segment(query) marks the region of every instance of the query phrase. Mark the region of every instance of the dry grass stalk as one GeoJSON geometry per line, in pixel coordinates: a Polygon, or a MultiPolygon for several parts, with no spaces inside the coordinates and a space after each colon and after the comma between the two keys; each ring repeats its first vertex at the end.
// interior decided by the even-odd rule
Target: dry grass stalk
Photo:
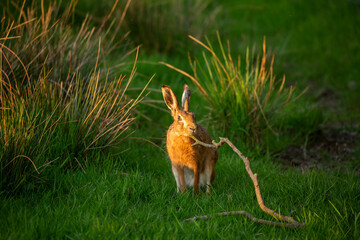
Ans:
{"type": "MultiPolygon", "coordinates": [[[[257,174],[252,172],[248,158],[243,155],[233,144],[230,140],[226,138],[220,137],[220,143],[216,143],[213,139],[212,144],[208,144],[204,143],[193,137],[193,139],[195,142],[193,145],[199,144],[206,147],[212,147],[217,149],[225,143],[226,143],[232,148],[234,152],[238,154],[243,161],[245,165],[246,170],[253,182],[258,203],[261,209],[266,213],[272,216],[278,220],[287,222],[289,223],[284,223],[274,222],[256,218],[249,213],[245,211],[237,211],[221,213],[217,213],[214,215],[234,215],[239,214],[244,215],[248,217],[255,222],[275,226],[295,228],[301,228],[305,226],[305,223],[297,222],[294,218],[276,213],[275,211],[267,207],[264,203],[261,194],[260,188],[257,177],[257,174]]],[[[198,216],[191,218],[184,220],[189,221],[199,219],[206,219],[212,216],[210,215],[206,215],[202,216],[198,216]]]]}

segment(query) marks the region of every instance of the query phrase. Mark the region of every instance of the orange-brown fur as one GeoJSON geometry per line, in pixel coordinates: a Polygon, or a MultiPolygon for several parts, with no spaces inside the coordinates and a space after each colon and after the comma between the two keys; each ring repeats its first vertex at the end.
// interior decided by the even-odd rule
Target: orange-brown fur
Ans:
{"type": "MultiPolygon", "coordinates": [[[[177,188],[179,191],[179,185],[182,192],[186,191],[186,185],[185,178],[191,178],[191,171],[193,171],[193,183],[191,183],[197,193],[199,192],[200,179],[206,180],[206,185],[210,185],[213,181],[216,175],[215,170],[215,166],[218,158],[218,154],[217,150],[213,148],[209,148],[199,145],[192,146],[194,140],[189,137],[193,136],[199,140],[206,143],[211,143],[211,139],[209,134],[206,129],[196,123],[194,113],[188,112],[190,96],[190,90],[186,84],[184,87],[184,94],[186,90],[189,95],[185,95],[186,98],[185,103],[183,99],[184,111],[179,109],[175,95],[169,87],[164,85],[162,88],[164,99],[167,105],[171,110],[174,121],[169,128],[167,132],[167,149],[172,165],[174,176],[177,182],[177,188]]],[[[207,187],[207,192],[209,192],[209,187],[207,187]]]]}

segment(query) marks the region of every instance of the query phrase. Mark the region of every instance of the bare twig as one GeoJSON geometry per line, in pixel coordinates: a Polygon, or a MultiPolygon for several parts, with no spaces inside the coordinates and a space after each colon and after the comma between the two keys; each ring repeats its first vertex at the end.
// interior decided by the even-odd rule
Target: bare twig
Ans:
{"type": "MultiPolygon", "coordinates": [[[[232,212],[227,212],[215,213],[214,215],[219,216],[239,215],[244,215],[250,219],[254,222],[266,225],[281,227],[296,228],[298,228],[298,226],[292,223],[289,223],[277,222],[261,219],[255,217],[251,214],[246,211],[230,211],[232,212]]],[[[185,222],[194,221],[200,219],[207,219],[213,216],[213,215],[209,214],[207,215],[200,216],[196,216],[184,220],[185,222]]]]}
{"type": "Polygon", "coordinates": [[[217,144],[215,140],[212,141],[212,144],[208,144],[201,141],[197,139],[193,136],[190,136],[190,138],[192,138],[195,142],[191,145],[193,146],[198,144],[203,146],[211,148],[215,148],[217,149],[222,146],[225,141],[224,142],[220,136],[220,142],[218,143],[217,144]]]}
{"type": "MultiPolygon", "coordinates": [[[[282,215],[277,213],[273,210],[267,207],[264,203],[261,194],[259,184],[257,178],[257,174],[252,172],[250,165],[250,161],[235,147],[229,139],[221,137],[220,138],[219,144],[214,141],[210,144],[204,143],[200,141],[194,137],[192,137],[194,141],[193,145],[197,145],[197,144],[201,145],[205,147],[210,147],[218,149],[223,143],[227,143],[233,150],[234,152],[238,154],[243,161],[245,165],[246,170],[253,182],[258,203],[261,209],[266,213],[272,216],[278,220],[287,222],[289,223],[283,223],[273,222],[256,218],[249,213],[244,211],[240,211],[220,213],[214,215],[231,215],[240,214],[245,215],[251,219],[255,222],[276,226],[290,227],[295,228],[300,228],[305,226],[305,223],[301,223],[297,221],[291,217],[282,215]]],[[[184,221],[188,221],[198,219],[205,219],[210,217],[212,215],[207,215],[203,216],[197,216],[193,218],[187,219],[184,221]]]]}

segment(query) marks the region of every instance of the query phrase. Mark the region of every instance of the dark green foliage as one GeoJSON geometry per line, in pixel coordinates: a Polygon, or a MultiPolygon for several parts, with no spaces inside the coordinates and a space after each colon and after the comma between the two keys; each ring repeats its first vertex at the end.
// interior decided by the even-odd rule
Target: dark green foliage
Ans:
{"type": "Polygon", "coordinates": [[[130,31],[130,39],[136,44],[142,45],[146,50],[150,51],[179,53],[185,51],[192,45],[187,38],[189,34],[199,37],[203,36],[205,32],[211,32],[221,27],[221,18],[218,17],[221,9],[218,4],[211,0],[170,0],[162,1],[140,0],[133,0],[129,6],[124,22],[125,28],[130,31]]]}

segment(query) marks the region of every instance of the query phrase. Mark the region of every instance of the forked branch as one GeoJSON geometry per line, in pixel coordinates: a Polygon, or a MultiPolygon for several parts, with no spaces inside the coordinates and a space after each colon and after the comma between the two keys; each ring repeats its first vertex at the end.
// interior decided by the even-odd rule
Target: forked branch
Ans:
{"type": "MultiPolygon", "coordinates": [[[[282,215],[277,213],[273,210],[267,207],[264,203],[262,198],[258,181],[257,174],[252,172],[250,165],[250,161],[235,147],[229,139],[221,137],[219,144],[212,140],[212,144],[203,143],[194,137],[192,137],[194,141],[193,145],[197,145],[197,144],[201,145],[205,147],[211,147],[217,149],[225,143],[226,143],[232,148],[234,152],[238,154],[243,161],[245,165],[246,170],[250,177],[253,182],[258,203],[261,209],[266,213],[272,216],[278,220],[287,222],[289,223],[284,223],[274,222],[256,218],[249,213],[244,211],[239,211],[220,213],[215,214],[217,215],[232,215],[239,214],[244,215],[256,222],[269,225],[296,228],[301,228],[305,226],[305,223],[301,223],[297,221],[291,217],[282,215]]],[[[212,215],[207,215],[203,216],[197,216],[193,218],[187,219],[184,221],[189,221],[197,219],[205,219],[210,217],[212,215]]]]}

